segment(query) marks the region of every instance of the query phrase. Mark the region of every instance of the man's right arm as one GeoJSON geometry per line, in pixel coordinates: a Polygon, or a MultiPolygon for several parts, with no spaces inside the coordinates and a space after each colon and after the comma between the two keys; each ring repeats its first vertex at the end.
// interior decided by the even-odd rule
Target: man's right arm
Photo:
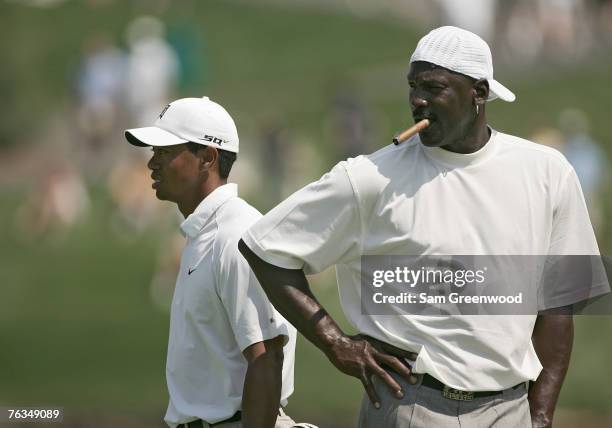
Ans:
{"type": "Polygon", "coordinates": [[[339,370],[347,374],[358,378],[362,383],[371,401],[378,407],[379,399],[371,380],[373,375],[379,376],[399,399],[402,395],[401,387],[397,383],[382,367],[387,366],[411,382],[415,381],[409,368],[399,358],[415,359],[415,354],[388,345],[366,336],[348,336],[344,334],[335,321],[319,303],[310,288],[303,269],[286,269],[267,263],[250,250],[241,239],[238,248],[250,265],[271,302],[282,315],[311,342],[320,349],[339,370]]]}

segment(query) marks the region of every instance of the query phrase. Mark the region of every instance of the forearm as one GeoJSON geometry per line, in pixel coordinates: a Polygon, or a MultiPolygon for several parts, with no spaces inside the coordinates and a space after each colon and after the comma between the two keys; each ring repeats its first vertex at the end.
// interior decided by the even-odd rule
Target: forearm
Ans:
{"type": "Polygon", "coordinates": [[[537,320],[532,338],[535,349],[543,368],[537,380],[530,386],[528,398],[534,427],[548,427],[552,426],[554,411],[569,364],[573,342],[573,320],[572,315],[540,315],[537,320]]]}
{"type": "Polygon", "coordinates": [[[249,364],[247,370],[243,389],[242,404],[242,426],[245,428],[265,428],[274,427],[277,419],[281,396],[282,384],[282,373],[283,355],[281,346],[280,351],[273,350],[262,354],[252,360],[249,364]]]}
{"type": "Polygon", "coordinates": [[[322,306],[313,294],[302,270],[288,270],[269,265],[261,260],[240,240],[239,249],[248,262],[269,299],[276,309],[311,342],[329,356],[333,344],[345,337],[338,325],[322,306]]]}
{"type": "Polygon", "coordinates": [[[302,271],[297,271],[294,278],[276,284],[266,281],[269,287],[265,290],[272,303],[283,316],[292,324],[311,342],[326,354],[330,352],[331,347],[345,335],[331,316],[319,302],[311,291],[306,278],[302,271]]]}
{"type": "Polygon", "coordinates": [[[412,382],[411,371],[399,358],[416,358],[413,353],[392,346],[361,335],[353,336],[346,336],[333,319],[320,304],[312,293],[302,270],[290,270],[277,267],[267,263],[255,255],[241,240],[238,247],[253,270],[271,302],[282,315],[311,342],[320,349],[337,368],[344,373],[358,378],[362,383],[370,399],[376,407],[380,407],[380,401],[372,382],[373,375],[381,378],[399,399],[403,396],[401,387],[383,367],[388,367],[412,382]]]}

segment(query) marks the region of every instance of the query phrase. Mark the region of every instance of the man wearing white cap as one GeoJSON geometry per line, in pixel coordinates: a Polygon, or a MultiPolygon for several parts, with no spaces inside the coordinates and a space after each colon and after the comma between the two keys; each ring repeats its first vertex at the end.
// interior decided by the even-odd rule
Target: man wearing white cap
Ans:
{"type": "Polygon", "coordinates": [[[302,188],[268,213],[242,236],[239,246],[275,306],[343,372],[359,378],[366,389],[360,415],[360,427],[502,427],[551,426],[554,408],[569,361],[573,332],[572,316],[531,315],[520,316],[462,315],[375,315],[362,306],[361,270],[364,256],[381,255],[439,256],[468,254],[477,255],[599,254],[576,174],[564,157],[556,151],[492,129],[485,119],[485,103],[498,98],[512,103],[515,94],[494,79],[491,54],[488,45],[475,34],[455,27],[440,27],[421,38],[411,59],[408,76],[412,113],[416,122],[427,118],[431,125],[405,144],[388,146],[372,154],[341,162],[318,181],[302,188]],[[343,311],[359,335],[347,336],[314,297],[305,276],[335,265],[343,311]],[[526,382],[533,382],[527,392],[526,382]]]}
{"type": "Polygon", "coordinates": [[[182,98],[166,106],[153,126],[127,130],[124,136],[135,146],[152,147],[153,155],[148,164],[152,172],[153,186],[159,199],[175,202],[185,218],[180,227],[187,240],[182,256],[171,308],[170,327],[166,372],[170,402],[164,419],[170,427],[190,428],[221,427],[291,427],[293,422],[282,409],[293,390],[294,352],[296,335],[295,330],[271,305],[243,257],[238,253],[237,244],[241,233],[262,216],[259,212],[237,196],[237,186],[226,181],[238,151],[238,134],[233,120],[223,107],[207,98],[182,98]]]}

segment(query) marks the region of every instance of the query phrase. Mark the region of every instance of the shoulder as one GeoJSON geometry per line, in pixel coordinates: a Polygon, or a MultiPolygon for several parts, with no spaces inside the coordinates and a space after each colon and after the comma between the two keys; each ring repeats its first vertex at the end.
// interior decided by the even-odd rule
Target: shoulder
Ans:
{"type": "Polygon", "coordinates": [[[410,165],[410,160],[417,156],[419,141],[417,135],[409,140],[399,145],[392,144],[384,147],[377,151],[367,155],[363,155],[348,159],[342,163],[353,186],[356,193],[360,199],[367,199],[371,197],[377,197],[380,193],[389,183],[394,177],[406,175],[407,165],[410,165]]]}
{"type": "Polygon", "coordinates": [[[518,137],[500,132],[497,132],[497,138],[500,145],[500,154],[514,157],[524,165],[529,166],[537,165],[558,172],[562,174],[566,174],[573,170],[572,166],[564,155],[559,150],[518,137]]]}
{"type": "Polygon", "coordinates": [[[233,257],[239,254],[237,247],[241,235],[262,217],[262,214],[255,208],[239,197],[235,197],[230,199],[220,206],[215,213],[215,220],[217,224],[217,231],[214,243],[215,251],[219,258],[230,256],[233,257]]]}
{"type": "Polygon", "coordinates": [[[393,164],[402,158],[412,156],[417,149],[419,141],[417,136],[416,136],[399,145],[390,144],[372,153],[358,156],[354,158],[348,158],[345,162],[347,169],[352,171],[364,168],[370,168],[370,172],[372,172],[372,168],[381,167],[389,164],[393,164]]]}
{"type": "Polygon", "coordinates": [[[242,224],[255,221],[262,216],[260,212],[243,199],[239,197],[234,197],[229,199],[219,207],[216,213],[218,221],[225,222],[240,222],[236,226],[240,227],[242,224]]]}

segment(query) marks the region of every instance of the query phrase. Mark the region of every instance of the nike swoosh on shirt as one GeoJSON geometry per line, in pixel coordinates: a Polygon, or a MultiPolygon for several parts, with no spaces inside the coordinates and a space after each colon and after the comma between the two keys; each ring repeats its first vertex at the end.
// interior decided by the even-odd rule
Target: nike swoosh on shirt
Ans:
{"type": "Polygon", "coordinates": [[[192,269],[190,267],[188,270],[188,275],[192,275],[190,274],[193,273],[196,269],[197,268],[192,269]]]}

